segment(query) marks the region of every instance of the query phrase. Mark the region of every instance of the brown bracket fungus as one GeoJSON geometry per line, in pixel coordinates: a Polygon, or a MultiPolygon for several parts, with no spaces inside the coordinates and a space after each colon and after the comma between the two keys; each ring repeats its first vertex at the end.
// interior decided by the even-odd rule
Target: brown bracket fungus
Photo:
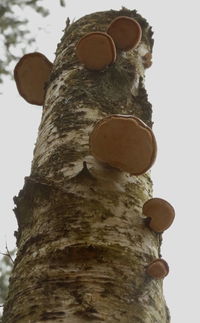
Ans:
{"type": "Polygon", "coordinates": [[[133,116],[115,115],[106,117],[98,122],[90,135],[90,152],[98,161],[106,163],[111,166],[127,172],[133,175],[140,175],[146,172],[151,167],[155,160],[157,149],[156,141],[152,130],[141,120],[133,116]]]}
{"type": "Polygon", "coordinates": [[[141,39],[142,35],[142,30],[139,23],[134,19],[129,17],[124,16],[120,16],[113,20],[107,30],[107,32],[112,38],[117,48],[126,51],[133,49],[137,47],[141,39]]]}
{"type": "Polygon", "coordinates": [[[154,231],[160,233],[164,231],[168,228],[169,228],[173,221],[175,216],[175,212],[173,207],[168,202],[163,199],[159,198],[153,198],[149,200],[143,205],[143,213],[146,217],[150,218],[150,223],[149,221],[148,226],[154,231]]]}
{"type": "Polygon", "coordinates": [[[115,62],[116,58],[116,50],[115,45],[112,39],[108,34],[101,32],[92,32],[85,35],[85,36],[80,39],[76,47],[76,54],[79,60],[87,69],[99,71],[103,69],[109,65],[115,62]]]}
{"type": "Polygon", "coordinates": [[[49,79],[50,75],[53,65],[43,54],[36,52],[30,53],[23,56],[19,61],[16,66],[14,70],[14,76],[18,90],[21,96],[28,102],[32,104],[39,105],[43,105],[45,97],[45,84],[49,79]]]}
{"type": "Polygon", "coordinates": [[[147,266],[146,273],[153,278],[158,279],[162,279],[168,275],[169,271],[169,267],[166,261],[162,259],[157,259],[155,260],[147,266]]]}
{"type": "Polygon", "coordinates": [[[148,52],[142,57],[143,61],[143,65],[146,69],[147,68],[151,67],[152,63],[152,54],[149,52],[148,52]]]}

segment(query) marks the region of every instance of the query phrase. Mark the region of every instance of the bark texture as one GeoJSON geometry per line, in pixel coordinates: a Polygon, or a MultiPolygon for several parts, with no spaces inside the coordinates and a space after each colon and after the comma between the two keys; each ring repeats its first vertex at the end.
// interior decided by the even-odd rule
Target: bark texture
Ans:
{"type": "Polygon", "coordinates": [[[151,108],[144,85],[144,73],[143,56],[152,52],[153,41],[151,29],[146,21],[136,12],[124,8],[120,11],[100,12],[85,16],[66,29],[57,50],[51,79],[48,85],[45,103],[30,175],[25,180],[24,186],[15,200],[15,212],[19,227],[16,233],[18,252],[10,282],[10,290],[5,306],[3,323],[64,322],[70,323],[97,322],[144,323],[169,323],[169,317],[162,291],[162,281],[152,279],[146,275],[145,268],[150,262],[159,257],[161,236],[148,229],[142,214],[142,206],[152,195],[152,184],[149,173],[136,177],[97,162],[89,153],[89,135],[95,122],[110,114],[132,114],[140,118],[148,125],[152,125],[151,108]],[[142,41],[137,49],[126,52],[118,52],[116,63],[100,72],[92,72],[84,69],[77,60],[75,53],[75,47],[80,37],[91,31],[105,31],[112,20],[119,15],[134,17],[140,24],[143,31],[142,41]]]}

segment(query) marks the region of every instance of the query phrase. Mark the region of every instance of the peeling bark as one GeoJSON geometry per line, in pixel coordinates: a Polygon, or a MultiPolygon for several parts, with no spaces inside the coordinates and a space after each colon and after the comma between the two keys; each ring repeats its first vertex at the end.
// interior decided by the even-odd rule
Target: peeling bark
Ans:
{"type": "Polygon", "coordinates": [[[161,280],[154,280],[146,275],[146,266],[152,261],[160,256],[161,235],[153,232],[146,226],[141,207],[152,195],[152,183],[149,172],[140,176],[132,176],[97,162],[89,153],[89,135],[95,122],[110,114],[133,114],[152,127],[151,108],[144,85],[145,69],[143,62],[144,55],[153,49],[152,31],[147,22],[136,11],[122,10],[96,13],[85,16],[67,28],[58,46],[51,79],[47,87],[47,93],[30,175],[25,180],[24,187],[14,200],[16,205],[15,212],[18,222],[17,242],[18,252],[10,282],[9,294],[5,305],[3,323],[57,322],[80,323],[84,322],[157,323],[168,323],[170,319],[163,295],[161,280]],[[113,19],[121,15],[133,17],[140,23],[143,31],[142,41],[137,49],[126,52],[118,52],[116,63],[100,72],[92,72],[82,68],[75,55],[75,45],[85,33],[95,31],[104,31],[113,19]]]}

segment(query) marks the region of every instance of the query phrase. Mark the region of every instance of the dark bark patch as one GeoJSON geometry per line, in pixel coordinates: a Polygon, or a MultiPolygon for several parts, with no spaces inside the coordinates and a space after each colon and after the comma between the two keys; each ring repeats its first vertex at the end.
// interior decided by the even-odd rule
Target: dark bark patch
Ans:
{"type": "Polygon", "coordinates": [[[32,166],[32,175],[35,176],[40,176],[44,177],[48,176],[48,174],[52,172],[57,175],[53,178],[57,180],[62,179],[63,179],[63,173],[59,171],[61,170],[66,166],[70,167],[69,166],[69,164],[74,162],[78,159],[84,159],[84,158],[88,153],[88,151],[78,151],[75,146],[71,146],[64,144],[62,144],[55,149],[46,162],[42,164],[43,165],[39,167],[37,164],[37,159],[32,166]]]}
{"type": "Polygon", "coordinates": [[[101,320],[100,318],[98,314],[98,313],[95,308],[91,307],[89,307],[89,308],[81,310],[75,312],[75,316],[76,314],[77,316],[82,318],[83,319],[88,321],[86,322],[92,321],[96,321],[98,318],[98,322],[100,319],[100,321],[104,321],[103,317],[101,320]]]}
{"type": "Polygon", "coordinates": [[[17,239],[17,245],[18,245],[21,235],[21,233],[22,229],[30,227],[33,225],[34,218],[33,220],[33,209],[38,206],[42,206],[42,203],[44,203],[44,200],[48,201],[52,187],[45,183],[41,183],[40,180],[34,179],[34,177],[26,177],[25,180],[24,186],[22,190],[20,190],[19,195],[14,197],[13,199],[16,206],[14,209],[14,212],[16,216],[18,224],[18,231],[14,233],[17,239]]]}
{"type": "Polygon", "coordinates": [[[137,116],[142,120],[151,128],[152,128],[152,120],[151,122],[152,114],[152,105],[148,100],[148,95],[146,90],[144,86],[142,77],[141,76],[139,83],[139,91],[137,96],[135,96],[133,100],[137,106],[138,107],[138,111],[137,116]]]}
{"type": "Polygon", "coordinates": [[[135,71],[134,66],[124,59],[122,59],[123,63],[116,64],[112,66],[103,73],[93,75],[93,79],[94,85],[90,90],[90,94],[94,100],[95,99],[100,105],[100,109],[104,112],[108,114],[118,114],[116,113],[126,114],[127,112],[129,99],[128,99],[131,95],[130,91],[132,83],[134,79],[135,71]],[[130,76],[127,72],[128,68],[130,72],[130,76]]]}
{"type": "Polygon", "coordinates": [[[85,111],[77,111],[76,106],[71,104],[69,105],[60,103],[58,107],[56,108],[55,106],[53,118],[52,116],[54,126],[55,126],[60,134],[67,133],[72,130],[78,130],[84,127],[89,124],[90,124],[90,120],[85,120],[85,111]]]}
{"type": "Polygon", "coordinates": [[[43,321],[46,321],[51,319],[52,320],[54,319],[55,320],[61,317],[64,317],[65,316],[65,312],[59,311],[61,312],[57,311],[59,312],[54,311],[50,312],[51,311],[45,311],[40,315],[39,319],[43,321]]]}

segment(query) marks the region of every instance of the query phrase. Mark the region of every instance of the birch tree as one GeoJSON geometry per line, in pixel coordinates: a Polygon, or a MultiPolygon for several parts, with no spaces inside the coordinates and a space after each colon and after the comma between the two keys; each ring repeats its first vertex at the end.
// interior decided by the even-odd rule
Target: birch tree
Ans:
{"type": "MultiPolygon", "coordinates": [[[[92,321],[96,322],[145,323],[169,323],[170,318],[163,294],[163,279],[168,273],[168,265],[161,257],[161,247],[162,233],[173,221],[173,209],[167,202],[160,199],[153,199],[152,182],[149,169],[152,165],[156,155],[156,144],[152,129],[152,107],[145,88],[145,69],[150,66],[153,43],[153,32],[147,21],[135,11],[123,8],[119,11],[110,11],[93,13],[82,18],[67,27],[56,51],[56,57],[53,65],[39,53],[26,57],[15,70],[15,77],[20,94],[29,102],[44,106],[30,174],[25,180],[24,187],[14,199],[16,206],[14,211],[18,222],[18,230],[16,234],[18,251],[10,281],[9,293],[5,305],[3,319],[3,323],[54,322],[80,323],[92,321]],[[120,47],[112,29],[112,23],[117,17],[130,18],[141,28],[141,36],[137,40],[137,47],[120,47]],[[98,65],[104,51],[92,49],[88,34],[91,32],[99,46],[108,46],[109,62],[98,65]],[[31,73],[30,81],[20,71],[29,61],[31,73]],[[110,142],[110,131],[108,136],[97,134],[106,127],[115,132],[110,142]],[[135,143],[131,131],[135,126],[137,134],[143,132],[144,140],[140,142],[140,134],[135,143]],[[116,124],[122,125],[119,136],[115,128],[116,124]],[[97,149],[103,136],[102,152],[97,149]],[[113,150],[116,159],[107,155],[113,150]],[[99,57],[95,68],[95,55],[99,57]],[[142,164],[146,157],[148,161],[147,165],[142,164]],[[167,209],[166,219],[161,218],[167,209]],[[128,146],[130,154],[124,153],[128,146]],[[45,81],[45,89],[40,87],[45,81]],[[145,138],[150,141],[145,146],[145,138]],[[139,156],[134,155],[138,149],[139,156]],[[163,204],[165,209],[161,215],[163,204]],[[122,142],[125,135],[126,143],[122,142]]],[[[122,28],[122,42],[127,39],[122,28]]]]}

